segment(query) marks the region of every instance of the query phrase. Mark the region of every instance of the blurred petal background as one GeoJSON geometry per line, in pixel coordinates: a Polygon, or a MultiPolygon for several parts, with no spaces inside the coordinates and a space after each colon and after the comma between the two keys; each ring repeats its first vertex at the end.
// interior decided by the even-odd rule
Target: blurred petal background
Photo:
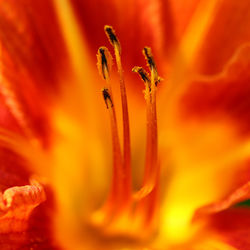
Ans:
{"type": "MultiPolygon", "coordinates": [[[[145,249],[178,249],[177,245],[182,244],[179,249],[249,249],[247,224],[249,217],[249,208],[233,209],[211,216],[194,224],[192,218],[196,210],[205,205],[220,201],[249,181],[249,112],[250,104],[249,100],[250,32],[248,28],[250,23],[250,3],[246,0],[236,2],[232,0],[130,0],[126,1],[112,0],[107,1],[101,0],[43,0],[0,0],[1,81],[0,120],[2,128],[12,133],[11,138],[15,143],[8,142],[3,138],[0,169],[3,177],[0,183],[2,193],[8,187],[27,185],[30,177],[34,175],[50,189],[46,202],[53,200],[54,205],[47,206],[49,218],[47,225],[51,244],[47,249],[57,246],[67,249],[145,249]],[[97,232],[91,231],[87,226],[90,215],[104,202],[109,190],[111,177],[112,155],[108,116],[100,92],[103,84],[96,67],[96,52],[101,45],[110,46],[102,29],[106,24],[114,26],[122,47],[122,59],[128,96],[132,145],[133,190],[139,189],[142,180],[145,155],[146,115],[143,94],[143,85],[130,71],[136,65],[145,65],[141,51],[145,45],[152,48],[160,74],[164,79],[158,90],[159,156],[161,171],[160,221],[157,235],[143,242],[132,242],[100,238],[97,232]],[[24,171],[15,159],[11,163],[7,158],[13,153],[23,158],[26,172],[23,178],[19,173],[24,171]],[[232,228],[226,225],[232,217],[232,228]]],[[[36,226],[39,236],[30,237],[34,240],[22,239],[23,244],[43,250],[40,238],[43,228],[37,221],[36,226]]],[[[114,93],[119,93],[118,78],[114,68],[111,76],[114,93]]],[[[119,94],[113,98],[121,121],[119,94]]],[[[13,239],[7,235],[6,246],[13,243],[13,239]]],[[[44,203],[34,209],[34,214],[41,207],[44,203]]]]}

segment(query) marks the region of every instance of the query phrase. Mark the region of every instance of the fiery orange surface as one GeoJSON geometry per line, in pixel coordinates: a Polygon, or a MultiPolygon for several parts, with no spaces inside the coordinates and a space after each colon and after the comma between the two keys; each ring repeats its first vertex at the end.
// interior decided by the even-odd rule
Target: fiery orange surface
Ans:
{"type": "Polygon", "coordinates": [[[250,125],[250,2],[246,0],[127,0],[0,0],[0,249],[26,249],[113,250],[124,249],[139,250],[250,250],[250,208],[239,204],[250,199],[250,125]]]}

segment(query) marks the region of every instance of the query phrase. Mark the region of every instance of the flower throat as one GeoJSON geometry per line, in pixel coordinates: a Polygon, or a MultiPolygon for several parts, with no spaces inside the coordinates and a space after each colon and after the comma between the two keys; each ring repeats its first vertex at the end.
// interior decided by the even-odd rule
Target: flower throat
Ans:
{"type": "Polygon", "coordinates": [[[146,153],[145,166],[142,187],[137,191],[132,191],[131,176],[131,157],[130,134],[128,108],[126,90],[121,60],[121,46],[113,28],[107,25],[103,28],[109,40],[114,49],[115,59],[119,76],[122,107],[123,127],[123,151],[121,148],[118,131],[116,112],[113,100],[113,95],[110,80],[110,73],[112,65],[112,57],[109,51],[106,47],[99,47],[97,55],[97,64],[99,72],[106,83],[102,91],[103,97],[110,116],[113,154],[113,174],[111,188],[108,198],[102,208],[94,214],[93,221],[99,225],[105,225],[105,231],[112,231],[113,227],[116,232],[133,233],[145,227],[151,231],[154,226],[157,217],[158,203],[159,179],[159,167],[157,153],[158,152],[157,131],[156,97],[157,85],[161,80],[158,74],[153,56],[150,47],[143,47],[143,53],[145,57],[150,74],[141,67],[136,66],[131,70],[140,76],[145,85],[146,115],[147,124],[146,143],[146,153]]]}

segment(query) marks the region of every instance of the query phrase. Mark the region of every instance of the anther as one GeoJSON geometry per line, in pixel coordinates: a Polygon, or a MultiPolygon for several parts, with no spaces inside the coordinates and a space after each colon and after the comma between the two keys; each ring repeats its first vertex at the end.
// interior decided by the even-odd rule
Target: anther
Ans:
{"type": "Polygon", "coordinates": [[[151,48],[147,47],[144,47],[142,52],[143,52],[144,55],[147,62],[147,64],[149,68],[151,71],[151,75],[152,77],[152,73],[153,73],[155,85],[156,87],[163,79],[160,77],[159,77],[155,62],[152,54],[151,48]]]}
{"type": "Polygon", "coordinates": [[[111,106],[112,109],[113,105],[112,99],[111,97],[108,89],[106,88],[102,89],[102,91],[103,97],[107,108],[108,110],[111,106]]]}
{"type": "Polygon", "coordinates": [[[149,82],[150,84],[150,79],[148,74],[145,69],[141,68],[143,67],[135,66],[132,70],[133,72],[138,73],[143,82],[148,84],[149,82]]]}
{"type": "Polygon", "coordinates": [[[152,49],[148,47],[144,47],[143,49],[143,53],[147,61],[148,65],[151,70],[153,69],[157,71],[156,66],[151,50],[152,49]]]}
{"type": "Polygon", "coordinates": [[[159,80],[158,74],[156,66],[151,50],[152,49],[148,47],[144,47],[142,52],[143,52],[144,55],[147,62],[149,69],[150,67],[151,72],[155,73],[154,74],[155,83],[156,82],[160,81],[159,80]]]}
{"type": "Polygon", "coordinates": [[[109,76],[112,66],[112,57],[109,51],[106,47],[101,47],[98,49],[97,56],[97,66],[100,74],[104,79],[105,80],[109,78],[109,76]]]}
{"type": "Polygon", "coordinates": [[[120,55],[121,53],[121,48],[120,43],[118,39],[112,26],[106,25],[105,24],[104,29],[106,34],[111,44],[115,47],[117,47],[117,48],[119,52],[120,55]]]}

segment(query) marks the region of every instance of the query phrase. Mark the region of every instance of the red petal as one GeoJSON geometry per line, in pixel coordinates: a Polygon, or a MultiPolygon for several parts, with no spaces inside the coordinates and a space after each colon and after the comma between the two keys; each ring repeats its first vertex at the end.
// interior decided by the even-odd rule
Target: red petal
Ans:
{"type": "Polygon", "coordinates": [[[28,170],[25,162],[21,157],[14,153],[10,150],[5,148],[0,148],[0,174],[1,178],[0,185],[0,191],[2,191],[6,189],[18,185],[16,186],[21,186],[26,184],[29,182],[29,178],[30,174],[28,170]]]}
{"type": "MultiPolygon", "coordinates": [[[[54,87],[57,82],[57,77],[59,72],[61,73],[65,62],[67,58],[67,56],[62,37],[57,21],[57,17],[54,11],[53,2],[48,0],[42,1],[22,0],[18,1],[11,0],[7,1],[1,1],[0,16],[0,38],[3,47],[7,52],[9,57],[17,71],[13,72],[8,71],[14,79],[19,79],[15,74],[27,73],[36,87],[39,83],[41,93],[53,87],[54,87]],[[37,12],[39,9],[39,16],[37,12]]],[[[19,81],[21,85],[25,88],[24,79],[20,78],[19,81]]]]}
{"type": "MultiPolygon", "coordinates": [[[[104,25],[112,25],[115,30],[122,46],[122,58],[126,71],[131,72],[131,69],[136,65],[145,65],[144,58],[141,53],[142,49],[145,45],[152,47],[157,62],[169,59],[176,42],[170,4],[168,2],[159,0],[159,1],[152,0],[146,1],[141,0],[131,1],[112,1],[98,0],[89,1],[71,0],[72,3],[75,8],[76,13],[83,30],[88,40],[90,49],[94,52],[91,53],[94,55],[100,46],[108,44],[108,42],[103,31],[104,25]]],[[[158,66],[163,68],[163,64],[158,66]]]]}
{"type": "Polygon", "coordinates": [[[250,84],[249,86],[250,78],[250,73],[249,69],[250,65],[250,46],[246,45],[239,50],[232,59],[224,71],[219,75],[206,80],[193,81],[188,88],[181,101],[182,119],[189,120],[211,120],[215,121],[223,117],[227,119],[230,118],[238,128],[238,132],[242,134],[249,133],[250,112],[250,84]]]}
{"type": "Polygon", "coordinates": [[[18,122],[11,112],[9,108],[6,105],[5,99],[4,97],[0,95],[0,123],[1,127],[11,130],[18,133],[22,133],[22,131],[18,123],[18,122]]]}
{"type": "Polygon", "coordinates": [[[199,53],[198,59],[196,63],[196,69],[200,68],[200,72],[207,74],[212,74],[220,72],[225,64],[234,53],[238,47],[250,41],[250,32],[249,28],[250,22],[250,2],[247,0],[238,1],[230,0],[223,0],[218,3],[217,11],[214,14],[212,25],[209,29],[208,34],[204,38],[203,44],[201,49],[199,53]]]}
{"type": "Polygon", "coordinates": [[[33,247],[37,249],[52,249],[55,244],[53,241],[52,225],[53,213],[55,209],[54,205],[52,192],[48,187],[44,187],[40,184],[34,181],[29,185],[28,185],[31,174],[29,166],[30,163],[22,157],[12,151],[10,144],[8,149],[2,146],[0,148],[0,173],[1,177],[0,184],[0,249],[29,249],[33,247]],[[45,192],[48,199],[45,202],[45,192]]]}
{"type": "Polygon", "coordinates": [[[221,240],[229,245],[234,247],[239,250],[248,250],[250,247],[250,231],[249,227],[250,221],[250,209],[230,209],[212,216],[211,221],[209,226],[211,230],[219,236],[221,240]]]}
{"type": "MultiPolygon", "coordinates": [[[[25,0],[15,1],[11,0],[9,1],[1,1],[0,16],[0,34],[1,50],[2,73],[4,78],[1,82],[1,93],[5,99],[5,103],[14,117],[18,120],[18,117],[23,116],[27,127],[32,132],[34,137],[39,137],[45,145],[48,141],[49,128],[48,113],[48,108],[50,108],[52,91],[58,90],[59,78],[66,67],[67,58],[67,54],[57,21],[57,17],[54,11],[53,1],[39,1],[25,0]],[[15,104],[16,110],[20,111],[17,116],[14,108],[10,107],[8,99],[11,95],[11,102],[15,104]],[[39,9],[39,15],[36,13],[39,9]],[[8,93],[6,94],[6,88],[8,93]]],[[[23,124],[19,119],[19,125],[22,129],[27,130],[23,124]]]]}

